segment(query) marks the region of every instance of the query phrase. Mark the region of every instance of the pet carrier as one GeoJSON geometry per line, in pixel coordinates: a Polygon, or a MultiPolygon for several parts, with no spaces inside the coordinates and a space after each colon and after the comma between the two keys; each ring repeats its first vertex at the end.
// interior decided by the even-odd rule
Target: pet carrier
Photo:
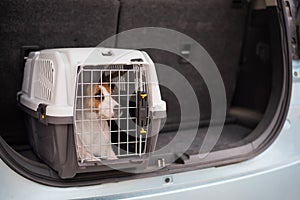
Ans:
{"type": "Polygon", "coordinates": [[[154,150],[161,122],[166,116],[166,104],[161,98],[158,82],[154,65],[150,58],[145,52],[134,50],[111,49],[105,48],[70,48],[68,49],[51,49],[30,53],[25,65],[22,91],[18,93],[19,106],[26,112],[26,122],[31,146],[40,159],[57,171],[61,178],[70,178],[79,173],[117,169],[125,169],[131,171],[146,169],[149,159],[149,154],[154,150]]]}

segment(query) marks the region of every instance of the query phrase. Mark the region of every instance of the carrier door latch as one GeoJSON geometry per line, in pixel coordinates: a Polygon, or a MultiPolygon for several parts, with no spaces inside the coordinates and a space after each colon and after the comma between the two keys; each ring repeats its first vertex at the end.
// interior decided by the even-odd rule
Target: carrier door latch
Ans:
{"type": "Polygon", "coordinates": [[[37,111],[38,113],[38,120],[42,123],[46,125],[48,124],[47,122],[46,111],[47,105],[45,104],[39,104],[37,111]]]}
{"type": "Polygon", "coordinates": [[[148,129],[144,128],[147,126],[147,122],[148,110],[147,111],[148,98],[147,93],[143,92],[138,92],[138,105],[137,116],[138,124],[140,127],[140,134],[146,134],[146,130],[148,129]]]}

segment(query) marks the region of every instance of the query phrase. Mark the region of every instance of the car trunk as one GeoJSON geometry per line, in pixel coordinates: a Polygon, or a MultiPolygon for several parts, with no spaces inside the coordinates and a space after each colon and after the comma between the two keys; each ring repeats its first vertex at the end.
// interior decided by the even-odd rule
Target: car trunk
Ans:
{"type": "MultiPolygon", "coordinates": [[[[212,166],[224,165],[244,160],[254,156],[269,146],[279,131],[286,112],[289,95],[289,81],[287,77],[289,57],[287,47],[281,42],[286,40],[282,13],[278,11],[282,4],[267,6],[260,3],[266,1],[225,1],[221,0],[205,1],[156,0],[86,1],[75,4],[70,1],[54,2],[32,0],[27,2],[9,1],[1,2],[0,16],[1,30],[1,50],[0,63],[2,72],[0,76],[2,97],[0,99],[0,105],[4,118],[1,123],[0,130],[2,147],[0,151],[5,151],[7,163],[23,175],[37,181],[52,185],[93,184],[103,181],[113,181],[154,175],[149,173],[135,175],[116,171],[87,173],[79,174],[71,180],[61,180],[54,171],[41,161],[33,152],[29,144],[23,114],[17,106],[16,95],[21,88],[24,63],[23,58],[30,50],[59,47],[77,47],[94,46],[108,37],[120,32],[141,27],[160,27],[172,29],[186,34],[203,46],[216,64],[223,80],[226,93],[226,119],[219,139],[209,155],[202,159],[198,158],[200,149],[205,147],[205,139],[212,115],[211,104],[208,89],[201,75],[197,73],[191,64],[177,55],[162,50],[144,49],[155,62],[170,66],[186,78],[195,92],[200,110],[200,120],[191,114],[181,115],[180,104],[172,91],[161,84],[161,94],[167,105],[167,119],[158,137],[156,150],[162,149],[179,135],[179,139],[168,148],[154,155],[149,164],[149,169],[156,169],[155,174],[168,173],[212,166]],[[191,143],[186,139],[196,131],[195,137],[191,143]]],[[[117,40],[111,46],[122,47],[121,42],[117,40]]],[[[210,126],[222,126],[217,121],[210,126]]],[[[158,73],[159,82],[164,78],[158,73]]],[[[181,84],[174,80],[174,84],[181,84]]],[[[189,97],[185,102],[189,104],[189,97]]]]}

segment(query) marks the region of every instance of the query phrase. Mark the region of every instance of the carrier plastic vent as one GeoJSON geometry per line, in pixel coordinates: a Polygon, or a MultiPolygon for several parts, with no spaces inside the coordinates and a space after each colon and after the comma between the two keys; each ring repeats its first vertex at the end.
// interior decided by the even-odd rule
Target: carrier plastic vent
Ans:
{"type": "Polygon", "coordinates": [[[36,80],[34,88],[34,94],[36,98],[42,99],[47,101],[51,101],[53,92],[54,76],[54,66],[52,61],[50,60],[44,59],[40,59],[36,61],[35,67],[36,71],[35,74],[36,80]]]}

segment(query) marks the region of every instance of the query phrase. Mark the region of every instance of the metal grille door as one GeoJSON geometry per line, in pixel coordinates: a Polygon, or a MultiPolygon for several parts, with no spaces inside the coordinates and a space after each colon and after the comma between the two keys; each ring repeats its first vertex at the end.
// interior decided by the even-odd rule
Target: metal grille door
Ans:
{"type": "Polygon", "coordinates": [[[146,76],[146,68],[142,65],[111,65],[107,66],[80,66],[78,72],[76,84],[76,92],[74,108],[74,129],[77,155],[79,163],[83,164],[89,161],[112,160],[118,161],[123,158],[135,156],[141,156],[146,153],[146,149],[149,119],[148,104],[148,98],[146,76]]]}

